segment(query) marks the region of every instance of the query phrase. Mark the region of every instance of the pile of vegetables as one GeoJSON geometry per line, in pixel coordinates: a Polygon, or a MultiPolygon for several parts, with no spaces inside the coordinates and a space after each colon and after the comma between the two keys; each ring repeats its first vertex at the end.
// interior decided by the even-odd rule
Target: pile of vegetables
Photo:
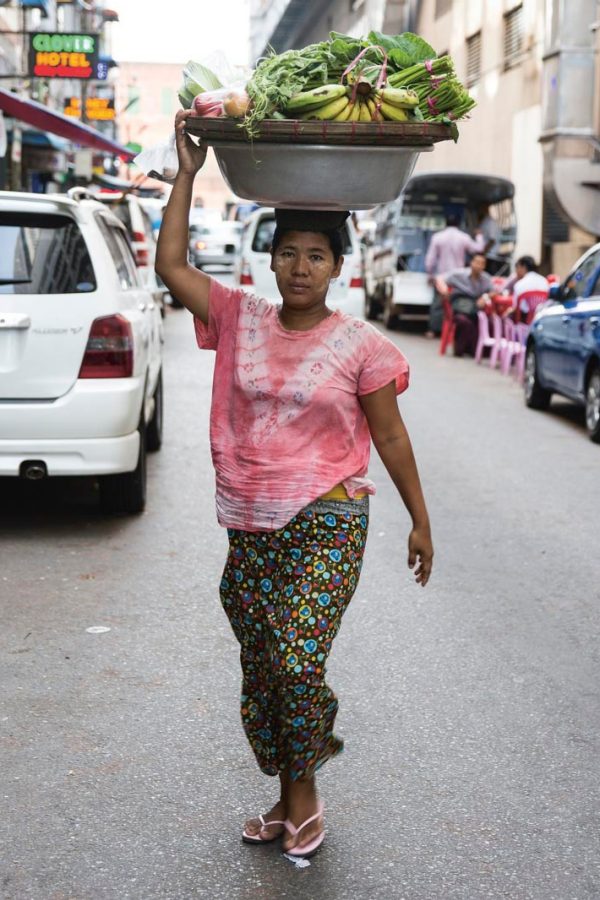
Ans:
{"type": "Polygon", "coordinates": [[[211,71],[198,64],[189,63],[184,72],[184,83],[179,96],[184,107],[193,109],[200,116],[236,116],[251,137],[264,119],[314,119],[346,122],[423,121],[452,124],[457,135],[455,121],[467,115],[476,104],[458,79],[450,56],[438,57],[432,47],[418,35],[408,33],[392,36],[374,32],[360,39],[332,32],[329,40],[279,54],[273,53],[261,60],[244,87],[226,89],[211,71]]]}

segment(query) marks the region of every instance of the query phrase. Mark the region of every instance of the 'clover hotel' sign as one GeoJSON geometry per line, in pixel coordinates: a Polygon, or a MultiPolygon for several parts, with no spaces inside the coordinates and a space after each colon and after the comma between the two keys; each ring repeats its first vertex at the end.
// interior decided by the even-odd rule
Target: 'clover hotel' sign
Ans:
{"type": "Polygon", "coordinates": [[[36,32],[29,35],[29,71],[33,77],[51,78],[93,79],[97,77],[98,59],[98,35],[36,32]]]}

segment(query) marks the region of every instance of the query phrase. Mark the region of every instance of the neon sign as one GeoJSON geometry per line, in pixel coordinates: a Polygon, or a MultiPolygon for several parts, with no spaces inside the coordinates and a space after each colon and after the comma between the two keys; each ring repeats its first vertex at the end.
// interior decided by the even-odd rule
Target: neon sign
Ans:
{"type": "MultiPolygon", "coordinates": [[[[87,120],[106,121],[112,121],[116,117],[114,105],[114,100],[111,98],[87,97],[85,104],[85,116],[87,120]]],[[[64,114],[76,118],[81,118],[82,114],[82,103],[80,98],[76,97],[70,97],[65,103],[64,110],[64,114]]]]}
{"type": "Polygon", "coordinates": [[[39,32],[30,35],[29,56],[30,72],[34,77],[57,78],[90,79],[95,77],[98,64],[98,36],[87,34],[71,34],[39,32]]]}

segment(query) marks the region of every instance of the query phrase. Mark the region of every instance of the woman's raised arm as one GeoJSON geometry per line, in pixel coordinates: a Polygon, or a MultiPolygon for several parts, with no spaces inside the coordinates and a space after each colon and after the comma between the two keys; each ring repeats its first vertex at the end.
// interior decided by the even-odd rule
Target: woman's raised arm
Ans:
{"type": "Polygon", "coordinates": [[[194,178],[204,163],[207,151],[206,146],[197,146],[185,132],[185,121],[191,110],[182,110],[177,113],[175,123],[176,141],[179,164],[177,176],[163,217],[158,241],[155,267],[157,273],[172,294],[204,323],[208,324],[208,302],[211,279],[188,262],[189,216],[194,178]]]}

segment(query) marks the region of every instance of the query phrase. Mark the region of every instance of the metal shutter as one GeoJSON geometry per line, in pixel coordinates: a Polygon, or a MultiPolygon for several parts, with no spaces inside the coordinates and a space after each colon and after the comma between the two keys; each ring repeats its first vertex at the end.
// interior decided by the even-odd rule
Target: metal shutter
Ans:
{"type": "Polygon", "coordinates": [[[468,88],[479,81],[481,73],[481,31],[478,32],[467,38],[466,44],[467,46],[467,59],[466,82],[468,88]]]}
{"type": "Polygon", "coordinates": [[[544,191],[543,204],[543,243],[550,245],[557,243],[568,242],[570,237],[570,224],[556,200],[552,192],[547,189],[544,191]]]}
{"type": "Polygon", "coordinates": [[[516,7],[504,16],[504,64],[505,68],[509,68],[519,62],[523,49],[523,6],[521,5],[516,7]]]}

